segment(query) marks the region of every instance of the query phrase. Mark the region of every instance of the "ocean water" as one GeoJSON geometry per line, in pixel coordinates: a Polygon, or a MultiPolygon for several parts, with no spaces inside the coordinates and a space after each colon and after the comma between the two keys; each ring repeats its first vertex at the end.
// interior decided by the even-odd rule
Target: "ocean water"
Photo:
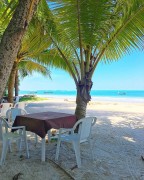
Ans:
{"type": "MultiPolygon", "coordinates": [[[[91,93],[92,100],[96,100],[94,99],[101,100],[118,100],[125,101],[129,100],[134,101],[144,102],[144,91],[140,90],[119,90],[121,91],[115,90],[92,90],[91,93]]],[[[69,90],[71,91],[63,90],[46,90],[28,91],[22,91],[21,89],[20,93],[21,97],[23,95],[35,95],[43,97],[49,97],[66,98],[75,98],[76,96],[76,90],[69,90]]]]}

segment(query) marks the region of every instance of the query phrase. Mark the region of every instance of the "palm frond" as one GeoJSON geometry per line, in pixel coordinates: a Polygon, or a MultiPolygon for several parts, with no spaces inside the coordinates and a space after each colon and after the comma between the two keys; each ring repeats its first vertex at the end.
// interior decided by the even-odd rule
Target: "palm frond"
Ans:
{"type": "MultiPolygon", "coordinates": [[[[130,52],[135,49],[141,49],[144,43],[144,0],[115,0],[117,1],[109,0],[103,0],[99,1],[87,0],[79,1],[79,8],[77,12],[77,1],[69,0],[70,1],[62,0],[57,1],[55,0],[48,1],[49,6],[53,6],[50,9],[53,16],[54,21],[57,22],[57,27],[58,37],[51,33],[52,36],[54,36],[58,43],[62,40],[67,47],[67,48],[72,49],[72,44],[77,50],[78,56],[81,60],[80,53],[80,43],[82,44],[83,54],[88,51],[87,46],[91,49],[92,53],[95,52],[94,56],[97,57],[98,61],[103,59],[106,61],[119,59],[123,55],[130,52]],[[78,12],[80,19],[80,33],[78,30],[78,12]],[[81,37],[81,42],[79,42],[79,33],[81,37]]],[[[89,62],[88,64],[89,59],[86,54],[84,61],[86,61],[88,66],[89,62]]],[[[95,60],[95,66],[97,63],[95,60]]]]}
{"type": "Polygon", "coordinates": [[[27,75],[31,75],[35,72],[41,73],[43,76],[49,76],[47,77],[51,78],[50,71],[51,70],[46,69],[48,68],[40,64],[28,59],[29,60],[21,61],[19,64],[19,71],[20,71],[22,76],[24,75],[22,74],[27,75]]]}
{"type": "Polygon", "coordinates": [[[12,0],[8,1],[4,0],[1,0],[0,5],[0,27],[3,27],[4,31],[5,29],[6,28],[8,24],[11,19],[15,9],[16,9],[16,8],[18,4],[18,0],[12,0]]]}
{"type": "MultiPolygon", "coordinates": [[[[117,24],[116,22],[113,30],[114,31],[108,34],[110,34],[109,37],[105,43],[101,43],[101,50],[104,50],[103,57],[105,60],[105,61],[109,59],[110,60],[115,60],[119,58],[123,55],[127,53],[129,53],[133,50],[138,49],[142,49],[144,42],[144,1],[137,1],[133,0],[132,2],[131,0],[131,5],[129,9],[128,8],[125,4],[124,8],[122,5],[123,9],[123,15],[120,19],[120,23],[118,20],[117,24]]],[[[117,9],[116,13],[118,14],[122,14],[121,8],[119,11],[120,6],[121,7],[119,3],[117,9]]],[[[125,3],[125,1],[122,2],[125,3]]],[[[115,20],[114,20],[115,22],[117,21],[115,20]]]]}

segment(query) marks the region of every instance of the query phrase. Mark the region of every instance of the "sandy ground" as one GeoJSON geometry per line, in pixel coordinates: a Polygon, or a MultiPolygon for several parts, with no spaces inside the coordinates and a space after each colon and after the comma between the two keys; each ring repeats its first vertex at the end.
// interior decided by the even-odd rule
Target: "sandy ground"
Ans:
{"type": "MultiPolygon", "coordinates": [[[[76,162],[74,153],[71,145],[63,144],[60,151],[60,158],[56,165],[54,161],[56,146],[55,142],[46,144],[46,162],[41,162],[41,142],[40,138],[37,147],[35,144],[33,133],[28,133],[28,141],[30,148],[30,159],[25,159],[25,152],[23,149],[23,156],[20,156],[16,149],[16,145],[13,145],[13,153],[8,153],[5,165],[0,168],[0,180],[11,180],[16,174],[21,173],[18,179],[29,180],[33,179],[36,180],[43,180],[47,179],[51,180],[64,179],[101,180],[144,180],[144,162],[141,157],[144,153],[144,103],[130,102],[106,101],[93,101],[89,103],[87,110],[87,116],[97,116],[97,121],[92,130],[92,137],[91,139],[93,146],[94,161],[92,161],[88,144],[81,144],[81,150],[82,166],[80,169],[75,168],[76,162]]],[[[51,99],[47,101],[36,103],[29,103],[25,110],[31,113],[37,112],[52,111],[71,113],[74,113],[75,107],[75,102],[70,99],[51,99]]],[[[0,144],[0,151],[1,149],[1,142],[0,144]]]]}

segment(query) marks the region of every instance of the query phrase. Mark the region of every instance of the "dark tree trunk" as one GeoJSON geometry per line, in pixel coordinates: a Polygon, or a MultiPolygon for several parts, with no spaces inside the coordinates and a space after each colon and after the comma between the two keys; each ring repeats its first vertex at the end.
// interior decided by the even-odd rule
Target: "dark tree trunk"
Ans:
{"type": "Polygon", "coordinates": [[[76,107],[75,114],[78,120],[86,116],[86,114],[87,102],[85,102],[81,96],[80,91],[78,88],[77,90],[76,105],[76,107]]]}
{"type": "Polygon", "coordinates": [[[15,96],[18,96],[19,94],[19,82],[18,69],[16,70],[15,81],[15,96]]]}
{"type": "Polygon", "coordinates": [[[25,32],[26,32],[27,26],[32,18],[33,15],[36,10],[37,5],[40,0],[19,0],[19,3],[9,24],[3,35],[0,45],[0,97],[1,99],[7,82],[9,78],[14,62],[17,56],[18,51],[20,47],[22,38],[25,32]]]}
{"type": "Polygon", "coordinates": [[[13,94],[14,90],[15,80],[17,68],[17,64],[15,61],[11,72],[10,75],[8,83],[8,102],[13,103],[13,94]]]}
{"type": "Polygon", "coordinates": [[[79,84],[77,86],[77,92],[76,103],[76,107],[75,114],[78,120],[86,116],[87,103],[91,100],[90,91],[92,87],[92,83],[91,79],[86,76],[85,80],[84,78],[84,83],[79,82],[79,84]]]}

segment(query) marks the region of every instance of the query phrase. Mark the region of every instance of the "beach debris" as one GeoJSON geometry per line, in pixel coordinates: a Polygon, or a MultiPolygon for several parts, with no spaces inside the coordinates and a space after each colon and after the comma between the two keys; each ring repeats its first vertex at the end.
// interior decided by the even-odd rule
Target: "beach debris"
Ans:
{"type": "Polygon", "coordinates": [[[126,95],[126,92],[119,92],[118,90],[118,95],[126,95]]]}
{"type": "Polygon", "coordinates": [[[144,162],[144,156],[141,156],[141,158],[144,162]]]}
{"type": "Polygon", "coordinates": [[[79,167],[76,165],[72,167],[71,170],[73,170],[79,167]]]}
{"type": "Polygon", "coordinates": [[[20,155],[20,161],[24,160],[26,158],[22,155],[20,155]]]}
{"type": "Polygon", "coordinates": [[[18,173],[15,175],[14,176],[12,179],[13,180],[18,180],[21,175],[24,175],[22,173],[18,173]]]}
{"type": "Polygon", "coordinates": [[[52,138],[50,142],[52,143],[53,142],[57,142],[57,138],[53,138],[53,140],[52,138]]]}
{"type": "Polygon", "coordinates": [[[56,142],[58,139],[58,130],[54,129],[51,129],[51,136],[52,134],[50,142],[56,142]]]}
{"type": "Polygon", "coordinates": [[[58,130],[52,128],[51,131],[52,136],[56,136],[54,135],[56,134],[58,130]]]}
{"type": "Polygon", "coordinates": [[[64,167],[60,166],[57,162],[52,160],[53,159],[48,158],[49,163],[50,163],[54,166],[56,166],[54,167],[61,171],[65,173],[70,179],[75,180],[74,176],[73,178],[72,176],[64,167]]]}

